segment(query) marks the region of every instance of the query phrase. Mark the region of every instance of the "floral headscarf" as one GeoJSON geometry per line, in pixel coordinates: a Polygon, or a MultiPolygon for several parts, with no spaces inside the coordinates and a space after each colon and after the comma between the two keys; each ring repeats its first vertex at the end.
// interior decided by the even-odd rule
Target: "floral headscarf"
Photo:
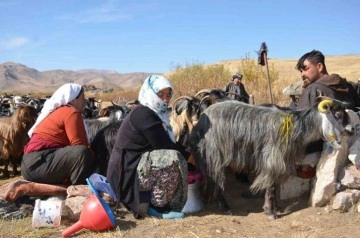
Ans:
{"type": "Polygon", "coordinates": [[[166,130],[169,135],[170,139],[175,143],[175,137],[170,124],[169,120],[169,116],[167,110],[169,105],[163,101],[158,97],[157,93],[161,90],[167,88],[171,88],[173,93],[172,86],[168,79],[162,76],[156,75],[152,75],[147,77],[144,82],[140,90],[138,99],[141,104],[147,107],[156,112],[159,117],[163,122],[164,129],[166,130]]]}

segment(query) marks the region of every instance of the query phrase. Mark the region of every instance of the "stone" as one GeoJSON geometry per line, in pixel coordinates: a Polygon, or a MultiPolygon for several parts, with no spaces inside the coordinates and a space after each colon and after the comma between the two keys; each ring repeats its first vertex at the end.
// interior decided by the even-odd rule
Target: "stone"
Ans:
{"type": "Polygon", "coordinates": [[[343,138],[342,142],[342,146],[339,150],[335,150],[330,146],[326,144],[326,148],[322,152],[319,162],[317,166],[316,177],[314,180],[311,193],[309,202],[311,206],[315,207],[319,207],[324,206],[328,203],[333,195],[337,193],[337,180],[339,168],[343,167],[345,162],[347,159],[347,138],[343,138]]]}
{"type": "Polygon", "coordinates": [[[356,169],[354,165],[352,164],[351,164],[340,170],[339,172],[338,179],[343,187],[349,188],[352,189],[360,189],[360,171],[356,169]]]}
{"type": "Polygon", "coordinates": [[[63,206],[61,216],[72,221],[78,221],[80,217],[81,212],[84,204],[88,197],[86,196],[72,196],[74,197],[67,198],[64,203],[63,206]]]}
{"type": "Polygon", "coordinates": [[[301,196],[304,194],[309,192],[310,186],[310,180],[312,179],[303,179],[298,177],[292,176],[287,179],[284,183],[280,184],[280,199],[283,200],[294,198],[301,196]]]}
{"type": "Polygon", "coordinates": [[[345,190],[347,191],[340,192],[335,195],[332,205],[332,209],[336,210],[340,210],[344,212],[348,212],[353,206],[354,205],[359,201],[360,197],[360,191],[358,190],[345,190]]]}

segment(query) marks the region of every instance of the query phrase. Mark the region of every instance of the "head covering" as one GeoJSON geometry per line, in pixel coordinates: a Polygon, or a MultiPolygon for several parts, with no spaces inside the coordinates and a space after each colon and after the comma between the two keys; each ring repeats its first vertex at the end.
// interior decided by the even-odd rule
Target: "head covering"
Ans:
{"type": "Polygon", "coordinates": [[[45,102],[40,114],[37,119],[35,123],[32,127],[28,132],[29,137],[31,137],[35,129],[41,121],[47,117],[50,113],[59,107],[67,104],[78,96],[82,89],[82,85],[72,83],[68,83],[63,85],[55,91],[53,95],[45,102]]]}
{"type": "Polygon", "coordinates": [[[288,86],[283,89],[282,92],[285,95],[290,96],[294,95],[295,96],[299,96],[303,93],[302,92],[303,87],[302,89],[303,82],[301,81],[297,81],[288,86]]]}
{"type": "Polygon", "coordinates": [[[157,93],[163,89],[167,88],[171,88],[173,93],[172,86],[168,79],[162,76],[156,75],[152,75],[147,77],[144,82],[140,90],[138,99],[141,104],[149,108],[155,112],[163,122],[164,129],[166,130],[169,135],[170,139],[175,143],[175,137],[170,124],[169,120],[169,116],[167,110],[169,105],[158,97],[157,93]]]}
{"type": "Polygon", "coordinates": [[[237,78],[242,79],[243,77],[243,75],[239,73],[237,73],[233,75],[232,78],[233,79],[237,78]]]}

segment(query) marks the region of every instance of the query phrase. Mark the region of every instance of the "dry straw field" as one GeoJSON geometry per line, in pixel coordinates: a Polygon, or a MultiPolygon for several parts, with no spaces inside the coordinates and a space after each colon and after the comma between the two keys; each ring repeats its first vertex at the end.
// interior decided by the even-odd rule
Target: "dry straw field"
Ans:
{"type": "MultiPolygon", "coordinates": [[[[269,68],[273,67],[279,74],[278,80],[272,83],[271,87],[274,98],[274,102],[278,104],[285,105],[288,103],[288,98],[282,94],[282,89],[287,86],[301,79],[300,74],[295,68],[296,62],[297,64],[297,59],[275,59],[269,58],[268,61],[269,68]]],[[[360,77],[360,55],[347,55],[345,56],[326,56],[325,62],[327,67],[328,73],[331,74],[336,73],[350,81],[356,82],[360,77]]],[[[245,82],[245,86],[248,92],[254,94],[258,102],[269,102],[269,96],[268,92],[267,81],[263,79],[262,83],[266,86],[265,91],[259,91],[257,87],[252,87],[245,82]]],[[[241,71],[241,60],[227,60],[219,62],[222,64],[228,69],[232,72],[236,72],[239,68],[241,71]]]]}
{"type": "MultiPolygon", "coordinates": [[[[269,89],[265,66],[258,65],[256,60],[253,60],[246,58],[235,60],[226,60],[207,65],[199,64],[179,65],[176,70],[164,74],[169,77],[173,84],[175,91],[174,99],[183,95],[194,95],[197,91],[207,88],[223,88],[230,79],[233,73],[240,72],[244,75],[243,82],[248,93],[253,93],[256,103],[270,103],[269,89]]],[[[282,93],[283,88],[297,81],[301,80],[300,73],[295,68],[298,59],[276,59],[268,58],[268,64],[270,73],[271,87],[273,103],[285,106],[289,104],[289,98],[282,93]]],[[[347,55],[345,56],[326,56],[326,63],[329,74],[336,73],[349,80],[355,82],[360,78],[360,55],[347,55]]],[[[136,99],[139,87],[133,89],[121,90],[106,94],[100,93],[92,95],[105,101],[116,100],[120,102],[123,100],[131,100],[136,99]]]]}

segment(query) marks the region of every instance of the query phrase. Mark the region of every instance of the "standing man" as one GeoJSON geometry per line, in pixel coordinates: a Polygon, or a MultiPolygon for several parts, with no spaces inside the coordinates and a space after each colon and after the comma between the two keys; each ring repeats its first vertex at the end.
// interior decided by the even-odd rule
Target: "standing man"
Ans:
{"type": "MultiPolygon", "coordinates": [[[[249,96],[245,89],[244,85],[241,82],[243,75],[239,73],[237,73],[232,76],[232,81],[231,81],[225,86],[223,90],[227,93],[228,93],[228,96],[234,100],[237,100],[242,102],[249,103],[249,96]]],[[[242,171],[243,172],[236,172],[235,174],[235,178],[240,181],[244,183],[248,183],[250,182],[247,173],[242,171]]],[[[253,196],[250,192],[245,195],[247,196],[253,196]]]]}
{"type": "Polygon", "coordinates": [[[224,90],[226,93],[230,93],[229,95],[232,99],[240,101],[247,103],[249,103],[249,96],[245,89],[244,85],[241,82],[243,75],[239,73],[237,73],[232,76],[232,81],[231,81],[225,86],[224,90]]]}

